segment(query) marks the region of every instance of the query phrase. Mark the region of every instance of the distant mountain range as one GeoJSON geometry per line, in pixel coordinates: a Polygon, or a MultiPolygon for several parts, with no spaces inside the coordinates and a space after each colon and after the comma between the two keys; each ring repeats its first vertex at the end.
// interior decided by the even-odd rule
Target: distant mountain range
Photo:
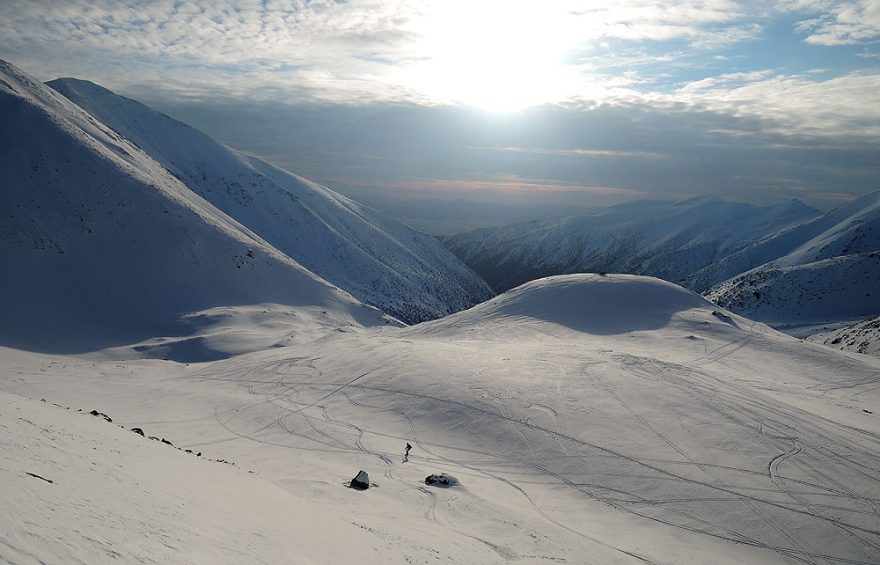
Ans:
{"type": "Polygon", "coordinates": [[[767,206],[733,203],[714,197],[701,197],[678,202],[645,201],[616,206],[587,215],[477,230],[444,239],[445,244],[458,256],[486,279],[498,293],[537,277],[578,272],[621,272],[656,276],[683,285],[744,316],[778,325],[862,319],[880,311],[880,192],[875,192],[823,214],[795,200],[767,206]]]}
{"type": "Polygon", "coordinates": [[[639,201],[606,208],[590,214],[552,220],[514,224],[498,228],[488,228],[460,234],[445,239],[446,246],[484,277],[496,291],[501,292],[538,277],[579,272],[621,272],[652,275],[674,282],[683,282],[695,272],[741,249],[750,243],[821,215],[817,211],[796,200],[763,207],[729,202],[716,197],[700,197],[678,202],[658,201],[639,201]]]}
{"type": "Polygon", "coordinates": [[[411,323],[460,310],[492,296],[489,287],[434,240],[311,182],[220,145],[198,131],[90,83],[66,79],[53,84],[77,103],[5,62],[0,62],[1,178],[0,260],[4,274],[0,283],[0,345],[73,351],[161,334],[183,315],[215,306],[271,303],[307,306],[343,324],[373,325],[387,320],[378,309],[411,323]]]}

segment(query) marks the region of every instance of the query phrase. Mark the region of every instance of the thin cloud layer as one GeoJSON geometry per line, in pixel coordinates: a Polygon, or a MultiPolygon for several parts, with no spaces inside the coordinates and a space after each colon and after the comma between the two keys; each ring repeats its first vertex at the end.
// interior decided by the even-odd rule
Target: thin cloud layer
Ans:
{"type": "Polygon", "coordinates": [[[720,0],[681,2],[655,0],[530,2],[439,0],[272,1],[78,0],[62,1],[8,0],[0,5],[0,55],[47,79],[72,74],[153,100],[187,99],[204,102],[243,99],[283,103],[470,103],[508,107],[580,99],[601,103],[655,101],[710,105],[714,109],[744,107],[761,114],[755,99],[772,99],[766,117],[803,113],[805,119],[786,121],[805,124],[805,132],[848,130],[856,120],[845,108],[880,106],[864,89],[875,89],[880,72],[873,59],[880,36],[880,0],[794,0],[769,7],[763,2],[720,0]],[[804,53],[795,60],[809,60],[819,46],[832,50],[836,69],[817,76],[789,61],[772,59],[775,49],[804,53]],[[823,98],[837,107],[820,113],[813,102],[823,98]]]}
{"type": "Polygon", "coordinates": [[[832,46],[876,43],[880,38],[880,0],[861,0],[837,2],[818,0],[799,0],[788,6],[795,11],[812,11],[816,16],[798,21],[796,27],[798,32],[806,34],[805,42],[817,45],[832,46]]]}
{"type": "Polygon", "coordinates": [[[782,133],[797,135],[860,137],[870,139],[880,139],[880,106],[877,101],[880,90],[880,74],[869,72],[855,72],[840,76],[822,79],[808,74],[790,76],[762,71],[751,73],[738,73],[720,76],[689,83],[671,95],[663,97],[668,101],[684,101],[710,108],[715,111],[735,115],[749,115],[769,119],[768,127],[782,133]]]}

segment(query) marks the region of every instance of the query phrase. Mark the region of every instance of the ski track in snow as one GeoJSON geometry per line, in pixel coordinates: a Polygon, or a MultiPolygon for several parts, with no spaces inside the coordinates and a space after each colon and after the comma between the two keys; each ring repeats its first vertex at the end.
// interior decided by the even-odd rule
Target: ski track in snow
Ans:
{"type": "Polygon", "coordinates": [[[338,333],[297,345],[190,366],[152,361],[90,363],[73,359],[8,369],[3,388],[58,395],[58,400],[101,398],[98,408],[128,426],[140,425],[181,445],[258,468],[258,475],[296,492],[312,492],[315,501],[333,500],[354,512],[351,522],[388,544],[432,531],[488,552],[472,560],[494,562],[559,559],[595,563],[736,562],[867,564],[880,562],[880,439],[861,407],[876,399],[876,363],[793,340],[737,318],[735,326],[717,320],[708,308],[654,330],[585,337],[579,331],[522,317],[505,317],[502,324],[481,322],[450,331],[447,319],[422,328],[338,333]],[[366,468],[379,488],[350,499],[331,490],[341,485],[345,474],[366,468]],[[460,477],[461,485],[447,489],[424,486],[422,477],[438,471],[460,477]],[[392,508],[407,509],[399,529],[376,525],[392,508]],[[803,369],[831,378],[797,380],[803,369]],[[415,446],[408,458],[402,455],[406,441],[415,446]]]}
{"type": "MultiPolygon", "coordinates": [[[[519,456],[502,453],[487,454],[499,461],[526,469],[567,486],[582,494],[643,517],[730,541],[772,549],[785,560],[860,563],[856,560],[842,560],[823,554],[795,531],[774,522],[764,509],[768,507],[801,513],[829,522],[844,535],[856,537],[870,547],[878,550],[877,543],[861,536],[877,536],[879,532],[826,516],[812,503],[804,502],[784,485],[790,480],[780,473],[780,464],[787,462],[815,479],[815,483],[792,479],[791,482],[823,491],[840,500],[830,508],[839,511],[854,503],[870,515],[877,517],[877,501],[860,497],[839,482],[811,468],[807,462],[791,463],[804,448],[802,444],[785,435],[766,436],[767,448],[775,448],[780,441],[793,442],[794,447],[773,458],[767,465],[768,476],[779,491],[791,497],[793,504],[777,502],[744,492],[716,477],[709,467],[687,455],[683,449],[656,430],[595,373],[585,368],[584,372],[637,421],[682,457],[674,465],[692,465],[706,477],[699,481],[661,468],[656,463],[618,453],[574,437],[573,429],[565,413],[564,401],[558,397],[566,433],[561,433],[559,417],[553,416],[553,429],[510,417],[509,391],[497,386],[495,394],[497,412],[457,403],[455,408],[502,420],[521,438],[526,451],[519,456]],[[725,501],[735,500],[760,517],[768,527],[790,542],[791,547],[774,546],[685,512],[672,510],[633,493],[626,493],[630,499],[623,501],[596,494],[597,490],[614,491],[608,487],[586,488],[539,462],[528,435],[531,431],[553,436],[561,448],[566,444],[577,446],[579,454],[574,458],[578,473],[597,455],[583,450],[599,450],[604,457],[615,457],[660,474],[656,479],[667,478],[694,484],[729,496],[716,499],[725,501]],[[649,506],[660,515],[636,509],[632,506],[649,506]],[[698,522],[697,526],[682,523],[683,519],[698,522]]],[[[373,432],[359,424],[330,417],[328,407],[322,404],[344,389],[377,392],[390,396],[416,397],[440,403],[449,401],[413,392],[356,383],[370,373],[365,373],[338,385],[311,380],[289,382],[267,378],[296,368],[292,375],[308,375],[316,367],[296,365],[296,359],[284,359],[248,370],[237,382],[249,386],[271,385],[282,390],[266,394],[266,402],[273,404],[283,401],[286,415],[258,430],[235,435],[260,442],[259,435],[275,424],[293,436],[335,448],[346,446],[374,456],[385,464],[385,477],[392,480],[390,453],[374,451],[364,445],[364,436],[373,432]],[[305,410],[319,408],[323,420],[351,432],[355,439],[338,437],[316,429],[305,410]],[[284,423],[294,416],[303,416],[311,429],[327,441],[322,442],[309,435],[298,433],[284,423]],[[306,390],[318,394],[317,400],[307,401],[294,400],[292,396],[306,390]]],[[[761,422],[765,432],[775,426],[783,431],[794,429],[793,425],[774,421],[766,415],[774,413],[771,401],[747,397],[735,386],[712,380],[714,400],[701,388],[709,378],[683,366],[660,367],[669,384],[688,392],[720,418],[731,419],[740,425],[748,417],[761,422]],[[728,389],[722,403],[717,396],[720,390],[728,389]]],[[[459,447],[438,445],[420,439],[412,420],[407,416],[416,446],[440,461],[445,461],[483,475],[502,480],[500,476],[479,468],[466,459],[438,455],[433,448],[467,451],[459,447]]],[[[648,372],[658,370],[651,360],[623,359],[623,365],[634,377],[658,378],[648,372]]],[[[703,364],[721,359],[714,353],[724,350],[726,356],[745,346],[749,340],[722,345],[696,361],[703,364]]],[[[870,474],[842,456],[830,454],[834,465],[852,469],[869,479],[870,474]]],[[[550,521],[556,522],[530,498],[526,489],[511,483],[511,487],[528,499],[538,513],[550,521]]],[[[820,433],[817,423],[805,419],[795,424],[801,432],[813,429],[820,433]]],[[[341,396],[353,407],[359,407],[350,391],[341,396]]],[[[435,516],[436,501],[432,499],[428,514],[435,516]]],[[[550,361],[543,361],[559,368],[562,374],[567,373],[562,366],[550,361]]],[[[815,448],[817,452],[829,455],[823,448],[815,448]]],[[[864,564],[874,557],[866,553],[864,564]]],[[[257,401],[246,408],[263,404],[257,401]]],[[[228,421],[223,426],[231,432],[228,421]]]]}

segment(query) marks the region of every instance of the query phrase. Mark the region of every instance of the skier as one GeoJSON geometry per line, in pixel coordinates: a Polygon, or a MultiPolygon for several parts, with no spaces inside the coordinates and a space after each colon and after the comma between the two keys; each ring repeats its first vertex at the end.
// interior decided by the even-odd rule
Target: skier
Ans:
{"type": "Polygon", "coordinates": [[[407,460],[408,460],[409,453],[412,447],[408,442],[406,445],[404,459],[407,460]]]}

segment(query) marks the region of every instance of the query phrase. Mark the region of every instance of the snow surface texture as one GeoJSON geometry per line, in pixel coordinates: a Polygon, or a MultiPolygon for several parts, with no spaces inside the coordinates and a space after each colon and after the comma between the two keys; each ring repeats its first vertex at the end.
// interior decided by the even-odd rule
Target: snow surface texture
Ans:
{"type": "MultiPolygon", "coordinates": [[[[729,257],[713,268],[725,274],[740,268],[744,272],[711,288],[706,294],[712,301],[748,317],[771,323],[779,327],[863,319],[880,313],[880,191],[864,196],[840,207],[817,219],[756,243],[729,257]]],[[[718,278],[717,273],[697,273],[698,277],[718,278]]]]}
{"type": "Polygon", "coordinates": [[[36,402],[3,399],[2,419],[0,481],[16,486],[1,492],[0,560],[24,561],[110,558],[167,560],[169,545],[181,552],[170,560],[214,561],[319,561],[399,562],[746,563],[880,563],[880,360],[802,342],[718,308],[696,294],[657,279],[622,275],[573,275],[537,280],[464,312],[408,328],[343,328],[309,342],[208,363],[185,364],[155,360],[111,360],[0,350],[0,389],[111,415],[113,424],[36,402]],[[206,462],[114,426],[136,427],[212,458],[234,461],[237,468],[206,462]],[[461,484],[447,490],[426,486],[424,477],[441,472],[460,478],[461,484]],[[369,471],[374,488],[360,492],[346,487],[359,468],[369,471]],[[130,497],[125,505],[110,496],[118,490],[130,497]],[[228,514],[239,499],[248,506],[228,514]],[[50,485],[26,472],[57,481],[50,485]],[[190,479],[201,490],[185,491],[190,479]]]}
{"type": "Polygon", "coordinates": [[[834,330],[817,333],[810,336],[809,341],[823,344],[837,349],[871,355],[880,356],[880,316],[834,330]]]}
{"type": "Polygon", "coordinates": [[[367,306],[307,270],[189,189],[143,151],[59,94],[6,63],[0,62],[0,115],[4,116],[0,137],[0,176],[4,179],[0,195],[0,262],[3,266],[0,288],[4,310],[0,320],[0,345],[56,351],[90,351],[176,331],[175,323],[183,316],[213,307],[270,303],[303,307],[297,313],[333,325],[386,323],[380,311],[367,306]]]}
{"type": "Polygon", "coordinates": [[[407,323],[416,323],[458,311],[490,298],[493,294],[484,282],[434,238],[417,232],[375,210],[363,206],[324,187],[220,144],[203,133],[91,82],[67,78],[52,81],[48,84],[127,139],[131,140],[195,192],[310,270],[360,299],[407,323]]]}
{"type": "MultiPolygon", "coordinates": [[[[757,240],[820,215],[817,211],[795,200],[764,207],[728,202],[716,197],[700,197],[678,202],[643,201],[606,208],[592,214],[554,220],[531,222],[478,230],[447,238],[443,241],[453,252],[480,274],[500,293],[537,277],[578,272],[624,272],[650,275],[676,282],[684,281],[693,273],[757,240]]],[[[688,286],[699,292],[705,289],[688,286]]]]}
{"type": "Polygon", "coordinates": [[[111,561],[157,563],[311,563],[319,556],[322,562],[357,563],[361,551],[375,551],[393,561],[396,556],[360,525],[235,466],[204,460],[125,430],[86,414],[0,392],[0,478],[0,560],[7,563],[102,563],[111,561]]]}

